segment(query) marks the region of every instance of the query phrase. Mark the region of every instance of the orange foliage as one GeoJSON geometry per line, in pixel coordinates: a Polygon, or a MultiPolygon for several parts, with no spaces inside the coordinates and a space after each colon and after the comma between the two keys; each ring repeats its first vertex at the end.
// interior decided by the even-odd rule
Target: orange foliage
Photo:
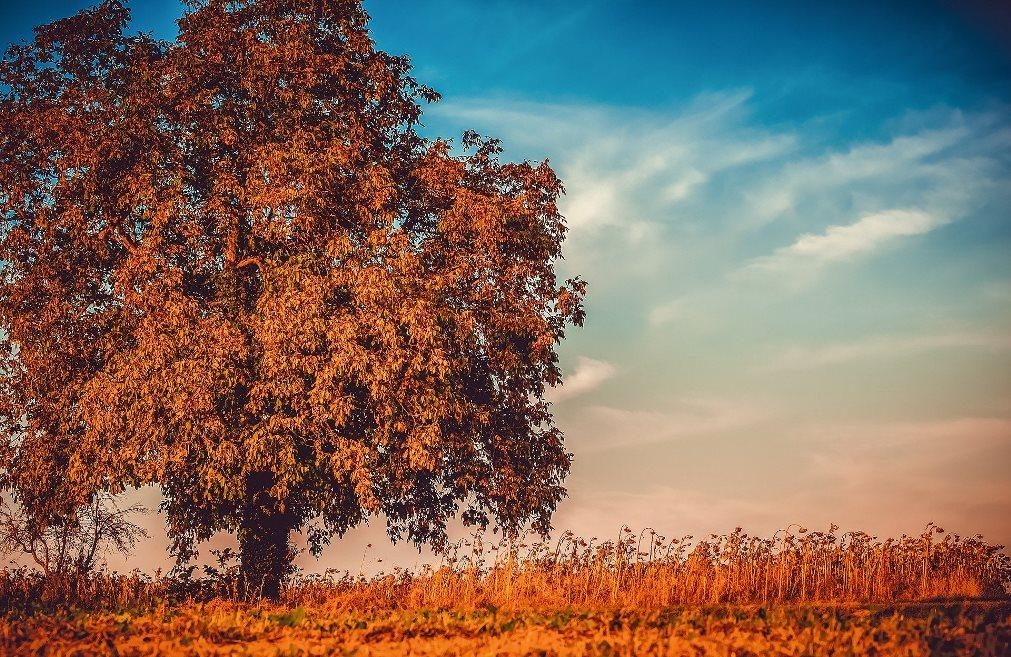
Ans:
{"type": "Polygon", "coordinates": [[[174,43],[123,33],[130,14],[119,0],[105,0],[99,7],[37,29],[34,42],[12,48],[0,65],[0,459],[0,483],[43,524],[67,517],[98,492],[156,483],[163,489],[175,554],[184,560],[216,530],[238,533],[246,578],[275,594],[290,556],[289,532],[305,530],[315,551],[373,514],[386,517],[391,537],[439,544],[448,519],[461,511],[466,523],[547,531],[570,461],[543,396],[560,378],[555,349],[569,323],[582,323],[582,281],[557,284],[554,269],[566,228],[556,204],[563,187],[548,164],[502,163],[498,142],[467,133],[458,152],[448,141],[423,139],[416,131],[423,103],[438,95],[411,78],[409,60],[376,50],[367,32],[367,15],[356,0],[210,0],[192,3],[174,43]]]}

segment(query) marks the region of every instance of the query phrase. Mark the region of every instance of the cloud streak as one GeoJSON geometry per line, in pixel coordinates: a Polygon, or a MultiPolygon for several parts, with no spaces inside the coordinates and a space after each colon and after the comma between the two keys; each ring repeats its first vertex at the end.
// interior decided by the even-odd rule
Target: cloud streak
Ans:
{"type": "Polygon", "coordinates": [[[558,402],[582,395],[593,390],[615,375],[617,368],[610,363],[592,358],[580,356],[573,371],[565,377],[563,385],[550,391],[547,396],[550,401],[558,402]]]}
{"type": "Polygon", "coordinates": [[[668,443],[735,430],[760,423],[771,416],[770,410],[748,401],[726,399],[700,398],[675,401],[665,410],[629,409],[603,405],[592,406],[584,410],[576,421],[570,423],[575,446],[582,454],[647,445],[668,443]]]}
{"type": "Polygon", "coordinates": [[[547,151],[569,190],[562,204],[574,239],[584,241],[609,227],[621,228],[627,240],[640,243],[650,233],[649,226],[670,222],[672,210],[699,195],[715,177],[734,169],[779,158],[793,149],[797,139],[790,133],[771,133],[748,125],[750,91],[702,94],[672,114],[603,106],[548,104],[498,100],[491,102],[476,100],[443,103],[435,108],[436,115],[503,136],[511,148],[527,149],[542,156],[547,151]]]}
{"type": "Polygon", "coordinates": [[[980,333],[956,333],[929,335],[887,336],[874,336],[860,340],[816,346],[794,346],[780,352],[766,369],[773,370],[799,370],[838,365],[860,360],[902,357],[944,349],[964,350],[969,349],[999,352],[1011,350],[1011,335],[978,332],[980,333]]]}
{"type": "Polygon", "coordinates": [[[748,267],[770,271],[789,271],[798,266],[820,265],[849,258],[874,251],[901,238],[926,234],[948,222],[944,219],[919,210],[893,209],[866,215],[851,224],[829,226],[823,233],[806,233],[799,236],[792,245],[777,250],[773,255],[760,258],[752,262],[748,267]]]}

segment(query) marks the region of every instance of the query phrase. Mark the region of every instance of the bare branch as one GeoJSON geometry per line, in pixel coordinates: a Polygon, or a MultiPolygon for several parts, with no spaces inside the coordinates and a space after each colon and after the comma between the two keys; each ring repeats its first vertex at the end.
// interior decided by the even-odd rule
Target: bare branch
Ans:
{"type": "Polygon", "coordinates": [[[19,506],[0,499],[0,555],[8,556],[19,553],[29,556],[47,576],[58,573],[66,574],[73,569],[84,572],[92,570],[101,554],[113,551],[126,554],[132,551],[139,540],[147,537],[147,532],[130,520],[130,516],[146,512],[146,508],[136,505],[123,509],[117,507],[112,496],[106,493],[98,493],[92,502],[79,508],[74,516],[69,518],[53,518],[47,523],[39,523],[19,506]]]}

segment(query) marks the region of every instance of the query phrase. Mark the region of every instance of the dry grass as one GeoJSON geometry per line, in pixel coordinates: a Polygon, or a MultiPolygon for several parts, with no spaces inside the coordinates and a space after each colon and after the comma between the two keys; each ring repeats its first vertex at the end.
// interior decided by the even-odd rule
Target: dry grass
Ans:
{"type": "Polygon", "coordinates": [[[758,657],[768,655],[859,655],[921,657],[944,655],[1000,657],[1011,651],[1011,613],[1008,608],[874,610],[821,607],[735,608],[693,608],[660,612],[596,612],[390,611],[371,613],[336,612],[311,608],[255,607],[227,601],[146,612],[142,615],[101,613],[71,617],[37,617],[17,622],[0,620],[0,652],[16,657],[24,655],[137,657],[149,655],[258,655],[457,656],[652,656],[669,655],[758,657]]]}
{"type": "Polygon", "coordinates": [[[1000,548],[975,537],[948,535],[929,525],[922,535],[880,540],[863,533],[806,532],[794,526],[769,538],[751,537],[740,531],[695,542],[689,537],[670,540],[649,530],[635,533],[623,528],[616,540],[600,542],[564,535],[557,543],[487,543],[481,535],[449,547],[441,562],[417,572],[401,570],[369,577],[336,572],[299,578],[287,588],[282,605],[245,604],[226,559],[203,577],[148,578],[139,574],[47,579],[20,570],[0,574],[0,654],[23,655],[500,655],[872,655],[1011,655],[1011,605],[1006,594],[1011,575],[1011,560],[1000,548]]]}
{"type": "Polygon", "coordinates": [[[1003,597],[1011,580],[1011,560],[1000,547],[987,544],[980,538],[945,534],[931,524],[922,535],[882,541],[861,532],[834,533],[781,531],[771,538],[751,537],[740,531],[692,543],[690,537],[669,540],[649,529],[636,534],[624,527],[617,539],[599,544],[566,534],[555,544],[486,545],[479,536],[451,547],[441,565],[415,573],[402,571],[366,579],[338,573],[302,579],[287,591],[287,599],[294,604],[329,605],[338,608],[447,608],[470,609],[486,606],[509,609],[617,608],[660,609],[676,605],[769,604],[820,602],[888,602],[948,598],[1003,597]]]}
{"type": "MultiPolygon", "coordinates": [[[[751,537],[739,530],[692,543],[691,537],[668,539],[648,529],[636,534],[624,527],[616,539],[598,543],[565,534],[555,543],[489,543],[479,534],[449,547],[441,562],[414,572],[400,569],[370,577],[340,571],[297,578],[284,593],[286,603],[339,610],[434,609],[470,610],[484,608],[517,610],[600,609],[654,610],[683,605],[834,603],[883,603],[935,599],[1004,597],[1011,579],[1011,558],[1000,548],[975,537],[947,534],[930,524],[921,535],[881,540],[862,532],[808,532],[793,526],[769,538],[751,537]]],[[[168,603],[243,598],[226,561],[203,578],[149,578],[137,573],[129,575],[99,574],[86,577],[45,579],[22,570],[0,572],[0,612],[30,612],[66,607],[91,610],[149,609],[168,603]]]]}

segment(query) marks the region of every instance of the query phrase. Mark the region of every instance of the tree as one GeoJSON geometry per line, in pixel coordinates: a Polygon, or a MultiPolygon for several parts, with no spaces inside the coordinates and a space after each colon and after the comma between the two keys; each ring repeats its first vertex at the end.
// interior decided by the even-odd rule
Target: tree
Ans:
{"type": "Polygon", "coordinates": [[[36,29],[34,42],[12,47],[0,65],[0,375],[0,486],[39,517],[64,516],[100,492],[157,483],[162,487],[173,553],[183,562],[216,531],[236,532],[246,585],[275,597],[291,560],[291,531],[305,531],[313,553],[369,517],[384,516],[391,538],[439,545],[451,518],[513,534],[528,526],[546,533],[571,461],[543,393],[561,381],[555,349],[569,324],[582,324],[585,284],[577,278],[559,285],[554,272],[566,228],[556,204],[563,187],[548,164],[501,162],[499,142],[466,132],[461,148],[418,135],[421,106],[438,95],[411,77],[409,59],[377,51],[367,32],[367,15],[357,0],[210,0],[190,3],[173,43],[124,33],[130,14],[119,0],[107,0],[93,9],[36,29]]]}
{"type": "Polygon", "coordinates": [[[7,556],[23,554],[31,558],[47,577],[87,574],[94,569],[101,556],[112,551],[128,555],[140,540],[149,536],[145,530],[130,520],[131,516],[147,512],[143,506],[135,505],[119,509],[111,495],[100,493],[93,496],[91,501],[77,509],[70,517],[56,518],[44,525],[16,505],[0,498],[0,555],[7,556]]]}

